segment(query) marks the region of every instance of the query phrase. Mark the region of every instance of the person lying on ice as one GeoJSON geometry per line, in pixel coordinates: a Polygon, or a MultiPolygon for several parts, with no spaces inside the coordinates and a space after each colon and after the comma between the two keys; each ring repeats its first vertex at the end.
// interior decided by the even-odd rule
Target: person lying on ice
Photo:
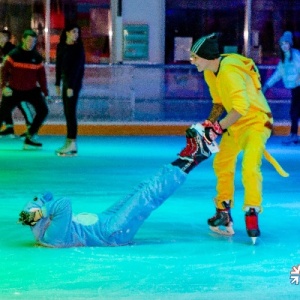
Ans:
{"type": "Polygon", "coordinates": [[[19,217],[19,221],[24,225],[29,225],[38,244],[49,247],[104,246],[117,246],[126,245],[132,243],[135,235],[143,223],[155,209],[159,207],[166,199],[172,195],[174,191],[184,183],[189,172],[201,162],[211,156],[212,148],[206,144],[201,136],[192,127],[195,136],[197,136],[194,151],[191,157],[182,159],[178,158],[173,162],[162,167],[157,174],[139,185],[129,194],[123,199],[112,206],[100,214],[91,214],[85,217],[81,214],[73,216],[71,202],[69,198],[65,197],[55,200],[50,192],[42,194],[26,204],[19,217]]]}
{"type": "MultiPolygon", "coordinates": [[[[214,153],[218,151],[218,145],[214,142],[208,143],[207,138],[210,133],[209,129],[205,128],[201,125],[197,124],[190,127],[186,132],[187,147],[189,148],[189,155],[186,154],[186,148],[181,151],[178,159],[169,164],[164,165],[158,172],[148,180],[140,184],[129,194],[124,198],[100,214],[80,214],[75,217],[72,213],[72,206],[69,198],[63,197],[55,200],[50,192],[39,195],[27,203],[19,216],[19,222],[25,225],[29,225],[36,240],[40,245],[50,247],[107,246],[118,246],[127,245],[132,243],[135,235],[145,221],[153,211],[163,204],[165,200],[171,196],[185,181],[188,174],[192,170],[200,163],[208,158],[214,153]]],[[[279,165],[275,168],[284,172],[279,165]]],[[[235,234],[232,228],[231,234],[235,234]]]]}

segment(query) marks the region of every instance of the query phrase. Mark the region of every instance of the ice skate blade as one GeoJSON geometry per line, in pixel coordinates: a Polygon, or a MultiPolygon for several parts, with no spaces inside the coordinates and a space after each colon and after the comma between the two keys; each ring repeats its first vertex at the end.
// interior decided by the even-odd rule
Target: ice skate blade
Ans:
{"type": "Polygon", "coordinates": [[[62,157],[72,157],[77,156],[77,150],[76,152],[74,151],[65,153],[60,152],[56,152],[56,155],[62,157]]]}
{"type": "Polygon", "coordinates": [[[257,237],[251,237],[252,243],[254,246],[256,243],[257,237]]]}
{"type": "Polygon", "coordinates": [[[235,234],[235,233],[232,226],[223,227],[226,229],[223,230],[218,227],[219,226],[213,227],[215,226],[209,226],[210,230],[221,235],[226,236],[231,236],[235,234]]]}
{"type": "Polygon", "coordinates": [[[179,159],[191,162],[195,161],[194,160],[193,158],[185,157],[183,157],[179,155],[178,157],[179,159]]]}
{"type": "Polygon", "coordinates": [[[288,142],[284,142],[283,140],[282,145],[287,146],[296,146],[300,143],[298,141],[288,142]]]}
{"type": "Polygon", "coordinates": [[[36,146],[24,144],[23,149],[24,150],[41,150],[42,148],[42,146],[36,146]]]}
{"type": "Polygon", "coordinates": [[[0,135],[0,139],[14,139],[17,137],[13,134],[10,134],[6,135],[0,135]]]}

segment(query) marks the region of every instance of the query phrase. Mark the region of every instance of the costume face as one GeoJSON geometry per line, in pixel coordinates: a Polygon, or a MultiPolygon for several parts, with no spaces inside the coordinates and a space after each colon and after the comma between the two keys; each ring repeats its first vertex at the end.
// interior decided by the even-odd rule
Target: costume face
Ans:
{"type": "Polygon", "coordinates": [[[33,50],[34,46],[35,47],[37,39],[36,37],[28,36],[26,38],[22,38],[22,43],[23,41],[22,47],[25,51],[29,51],[33,50]]]}
{"type": "Polygon", "coordinates": [[[289,46],[291,45],[287,42],[284,41],[280,43],[280,46],[283,52],[287,52],[290,51],[291,46],[289,46]]]}
{"type": "Polygon", "coordinates": [[[191,53],[190,60],[191,64],[196,66],[198,71],[201,72],[202,72],[206,69],[207,69],[210,62],[209,60],[202,58],[193,53],[191,53]]]}
{"type": "Polygon", "coordinates": [[[79,30],[78,28],[74,28],[69,31],[66,31],[67,40],[67,44],[74,44],[77,40],[79,36],[79,30]]]}

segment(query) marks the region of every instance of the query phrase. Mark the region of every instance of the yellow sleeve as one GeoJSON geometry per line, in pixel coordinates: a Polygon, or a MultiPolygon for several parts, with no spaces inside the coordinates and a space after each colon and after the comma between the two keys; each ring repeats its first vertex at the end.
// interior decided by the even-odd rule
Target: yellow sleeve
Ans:
{"type": "Polygon", "coordinates": [[[219,85],[218,87],[222,94],[222,101],[224,106],[228,112],[233,109],[243,116],[248,112],[250,105],[250,100],[248,95],[246,82],[251,77],[244,72],[238,68],[233,66],[228,65],[221,68],[221,69],[218,75],[218,81],[219,85]]]}
{"type": "Polygon", "coordinates": [[[212,98],[212,102],[218,104],[222,104],[222,100],[219,94],[217,89],[216,78],[215,74],[212,71],[206,70],[204,72],[204,78],[206,82],[208,85],[210,94],[212,98]]]}

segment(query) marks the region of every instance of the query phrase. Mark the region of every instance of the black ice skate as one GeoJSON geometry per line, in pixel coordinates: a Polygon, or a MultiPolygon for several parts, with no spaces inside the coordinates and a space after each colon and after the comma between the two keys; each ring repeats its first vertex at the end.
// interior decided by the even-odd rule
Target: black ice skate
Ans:
{"type": "Polygon", "coordinates": [[[27,136],[24,141],[24,145],[23,148],[24,150],[35,149],[41,149],[42,147],[42,143],[37,142],[31,137],[27,136]]]}
{"type": "Polygon", "coordinates": [[[5,129],[0,131],[0,138],[4,137],[9,138],[15,138],[14,129],[12,127],[8,127],[5,129]]]}
{"type": "Polygon", "coordinates": [[[257,237],[261,236],[260,235],[260,232],[258,224],[258,214],[255,208],[248,208],[250,209],[246,212],[245,217],[246,228],[248,236],[252,239],[253,244],[257,243],[256,242],[257,237]]]}
{"type": "Polygon", "coordinates": [[[212,218],[208,219],[208,224],[210,229],[214,232],[223,235],[227,236],[231,236],[234,235],[233,224],[233,220],[231,216],[230,207],[230,200],[228,204],[227,202],[223,201],[223,203],[224,209],[216,209],[216,213],[212,218]],[[220,228],[221,225],[224,228],[220,228]]]}
{"type": "Polygon", "coordinates": [[[283,145],[295,145],[299,143],[299,140],[297,134],[293,134],[289,135],[286,139],[285,138],[282,142],[283,145]]]}

